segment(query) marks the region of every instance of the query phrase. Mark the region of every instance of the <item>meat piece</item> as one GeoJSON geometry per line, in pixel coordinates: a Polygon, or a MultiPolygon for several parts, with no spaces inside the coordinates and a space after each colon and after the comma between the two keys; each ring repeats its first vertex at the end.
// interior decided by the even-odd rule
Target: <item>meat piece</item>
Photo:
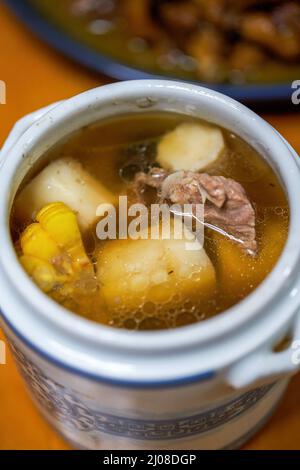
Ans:
{"type": "Polygon", "coordinates": [[[199,76],[208,81],[219,82],[224,78],[222,75],[225,65],[226,49],[226,42],[223,35],[220,34],[217,29],[210,27],[206,27],[192,34],[185,47],[187,53],[196,60],[199,76]]]}
{"type": "Polygon", "coordinates": [[[237,12],[233,9],[228,6],[228,0],[209,0],[211,1],[203,0],[196,0],[199,5],[206,20],[219,28],[226,29],[230,29],[236,22],[237,16],[237,12]]]}
{"type": "Polygon", "coordinates": [[[256,69],[264,63],[265,57],[264,51],[258,46],[254,44],[246,42],[239,42],[234,46],[230,60],[231,65],[233,70],[237,70],[242,72],[246,72],[252,69],[256,69]]]}
{"type": "Polygon", "coordinates": [[[96,15],[106,15],[112,13],[116,7],[116,0],[75,0],[72,4],[72,13],[77,16],[96,15]]]}
{"type": "Polygon", "coordinates": [[[204,204],[204,221],[205,225],[222,233],[241,245],[246,252],[253,255],[257,252],[257,247],[255,225],[255,212],[243,187],[234,180],[220,176],[211,176],[207,174],[183,171],[169,174],[165,171],[154,167],[149,174],[142,173],[138,173],[134,181],[134,186],[136,194],[141,198],[146,186],[150,186],[158,191],[160,202],[168,201],[173,204],[204,204]]]}
{"type": "MultiPolygon", "coordinates": [[[[202,10],[202,14],[208,23],[216,26],[230,49],[231,39],[233,43],[239,45],[240,41],[252,43],[261,49],[263,54],[264,50],[271,52],[280,58],[287,60],[297,60],[300,56],[300,7],[299,2],[283,0],[269,0],[262,2],[258,0],[242,0],[238,1],[228,0],[195,0],[202,10]]],[[[239,54],[235,57],[237,51],[234,51],[233,61],[242,60],[242,67],[235,67],[242,70],[248,69],[247,62],[248,57],[252,65],[259,66],[260,57],[257,55],[257,51],[251,50],[248,45],[244,55],[239,54]]]]}
{"type": "Polygon", "coordinates": [[[300,56],[300,6],[293,1],[277,8],[272,13],[259,12],[249,13],[242,19],[240,28],[242,36],[248,40],[253,41],[268,49],[275,54],[287,60],[297,60],[300,56]]]}
{"type": "Polygon", "coordinates": [[[131,187],[131,190],[134,194],[137,200],[144,202],[143,195],[147,186],[155,189],[160,190],[162,186],[164,180],[167,178],[168,174],[166,171],[160,168],[154,167],[148,173],[142,172],[137,173],[131,187]]]}
{"type": "Polygon", "coordinates": [[[168,200],[176,204],[199,204],[204,203],[208,200],[217,207],[220,208],[224,205],[226,198],[225,188],[221,180],[222,177],[212,177],[204,173],[198,173],[187,171],[179,171],[181,172],[172,173],[166,178],[164,180],[160,190],[160,198],[163,200],[168,200]]]}
{"type": "Polygon", "coordinates": [[[175,204],[205,204],[204,211],[204,219],[205,223],[222,230],[236,241],[242,244],[244,249],[248,252],[254,254],[257,249],[257,244],[255,238],[255,213],[253,208],[247,197],[246,192],[240,184],[231,179],[220,176],[213,176],[191,172],[178,172],[167,177],[164,181],[161,188],[161,196],[163,200],[168,200],[175,204]]]}
{"type": "Polygon", "coordinates": [[[128,189],[127,196],[131,205],[137,202],[146,205],[150,205],[153,201],[157,202],[158,196],[160,192],[161,187],[164,180],[168,175],[166,171],[160,168],[154,167],[148,173],[141,171],[136,173],[135,177],[130,185],[128,189]]]}
{"type": "Polygon", "coordinates": [[[273,19],[274,23],[278,29],[286,34],[287,36],[290,35],[294,37],[298,40],[298,45],[300,41],[300,7],[299,2],[285,2],[279,7],[275,9],[273,15],[273,19]]]}
{"type": "Polygon", "coordinates": [[[146,40],[150,42],[148,43],[154,44],[160,41],[164,36],[163,32],[157,23],[153,19],[151,14],[152,0],[127,0],[121,3],[122,6],[121,11],[128,25],[128,30],[131,36],[144,38],[146,40]]]}
{"type": "Polygon", "coordinates": [[[173,33],[189,33],[194,30],[197,26],[201,15],[201,11],[197,6],[194,1],[182,1],[177,2],[168,2],[164,3],[158,8],[158,12],[159,18],[163,25],[169,30],[173,33]]]}
{"type": "MultiPolygon", "coordinates": [[[[207,21],[226,31],[236,30],[238,27],[240,22],[241,16],[247,14],[249,10],[262,7],[262,0],[208,0],[195,0],[195,2],[201,10],[202,14],[207,21]]],[[[265,0],[263,3],[263,8],[270,8],[285,0],[265,0]]]]}

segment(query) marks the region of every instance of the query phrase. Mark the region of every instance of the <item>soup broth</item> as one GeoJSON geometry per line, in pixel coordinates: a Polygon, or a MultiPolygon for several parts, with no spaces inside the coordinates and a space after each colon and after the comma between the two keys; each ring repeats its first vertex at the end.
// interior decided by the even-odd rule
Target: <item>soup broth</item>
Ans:
{"type": "MultiPolygon", "coordinates": [[[[12,235],[18,255],[27,272],[45,293],[66,308],[86,318],[105,325],[136,330],[153,330],[179,327],[201,321],[219,314],[241,301],[261,283],[276,264],[287,238],[289,223],[289,207],[284,191],[274,171],[254,149],[239,137],[231,132],[190,117],[168,113],[145,113],[109,119],[82,129],[50,149],[24,181],[16,197],[11,218],[12,235]],[[163,183],[174,173],[181,186],[184,178],[203,178],[204,187],[206,181],[226,187],[230,220],[224,221],[225,212],[210,194],[201,195],[210,223],[204,219],[204,246],[201,252],[184,252],[181,241],[174,240],[172,245],[164,245],[162,240],[99,240],[96,234],[97,221],[89,222],[86,209],[87,202],[102,188],[103,201],[117,205],[117,197],[127,195],[131,202],[155,203],[164,190],[163,183]],[[76,213],[83,242],[81,248],[78,232],[66,241],[67,234],[75,227],[73,219],[58,233],[52,222],[52,212],[63,221],[71,219],[67,212],[68,206],[76,213]],[[234,216],[240,203],[241,209],[255,216],[255,226],[247,220],[242,228],[234,226],[234,216]],[[156,171],[163,172],[162,185],[144,183],[156,171]],[[65,203],[65,208],[50,212],[43,209],[48,203],[65,203]],[[71,207],[77,188],[72,186],[72,178],[78,183],[78,208],[71,207]],[[202,168],[193,153],[200,150],[199,158],[209,158],[202,168]],[[59,179],[58,192],[53,195],[50,189],[56,187],[55,177],[59,179]],[[62,240],[63,231],[64,243],[58,244],[56,234],[62,240]],[[67,245],[71,239],[76,239],[74,246],[67,245]],[[238,196],[229,196],[236,190],[240,191],[238,196]],[[214,220],[223,220],[220,228],[214,220]],[[247,237],[255,232],[255,240],[247,237]],[[178,151],[181,145],[184,159],[178,151]],[[44,242],[46,235],[51,246],[44,242]],[[236,234],[241,232],[241,241],[236,234]]],[[[182,186],[184,199],[191,186],[182,186]]],[[[239,213],[241,220],[247,216],[239,213]]]]}

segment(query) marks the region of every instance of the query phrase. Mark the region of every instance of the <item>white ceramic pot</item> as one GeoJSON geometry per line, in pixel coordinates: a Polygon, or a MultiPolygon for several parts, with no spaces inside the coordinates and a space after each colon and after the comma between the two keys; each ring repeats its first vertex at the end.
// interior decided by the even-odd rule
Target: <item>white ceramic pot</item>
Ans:
{"type": "Polygon", "coordinates": [[[95,89],[35,113],[19,121],[2,149],[0,177],[0,301],[3,327],[21,372],[36,403],[49,422],[75,447],[94,449],[214,449],[237,447],[258,429],[272,413],[290,377],[299,370],[300,306],[299,275],[300,249],[299,232],[300,171],[296,155],[271,126],[245,107],[229,98],[204,88],[176,82],[150,80],[114,84],[95,89]],[[24,175],[48,148],[73,131],[102,118],[123,113],[141,113],[158,110],[173,111],[206,119],[237,133],[259,151],[279,175],[288,197],[291,213],[290,233],[284,252],[273,271],[258,289],[242,302],[221,315],[201,323],[170,331],[152,332],[138,332],[120,331],[92,323],[65,310],[42,293],[27,276],[19,264],[10,239],[9,217],[13,199],[24,175]],[[273,352],[274,345],[288,334],[292,337],[291,347],[279,353],[273,352]]]}

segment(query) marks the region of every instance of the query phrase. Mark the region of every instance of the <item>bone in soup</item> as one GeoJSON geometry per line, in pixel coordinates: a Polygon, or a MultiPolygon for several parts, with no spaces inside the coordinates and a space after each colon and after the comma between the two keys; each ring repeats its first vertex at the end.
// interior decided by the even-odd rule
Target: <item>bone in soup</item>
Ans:
{"type": "MultiPolygon", "coordinates": [[[[50,149],[26,177],[14,201],[11,219],[11,231],[17,254],[23,267],[40,289],[64,307],[88,319],[110,326],[135,330],[152,330],[178,327],[201,321],[221,313],[245,298],[262,282],[276,264],[286,241],[289,225],[289,207],[284,191],[274,171],[252,147],[232,132],[200,120],[172,113],[146,113],[112,118],[82,129],[50,149]],[[159,232],[158,240],[150,237],[150,229],[141,223],[142,215],[136,227],[140,238],[121,237],[119,197],[127,197],[127,205],[140,204],[149,209],[154,204],[175,205],[183,210],[180,215],[189,207],[192,224],[184,229],[185,219],[179,217],[185,235],[181,239],[174,236],[165,236],[162,220],[156,222],[159,232]],[[204,242],[195,250],[187,250],[187,239],[197,243],[200,239],[194,229],[196,208],[199,204],[203,209],[204,242]],[[99,222],[108,227],[107,207],[116,207],[115,236],[108,239],[99,239],[99,222]]],[[[170,210],[171,227],[178,223],[178,217],[170,210]]],[[[126,231],[134,221],[130,213],[126,220],[126,231]]]]}

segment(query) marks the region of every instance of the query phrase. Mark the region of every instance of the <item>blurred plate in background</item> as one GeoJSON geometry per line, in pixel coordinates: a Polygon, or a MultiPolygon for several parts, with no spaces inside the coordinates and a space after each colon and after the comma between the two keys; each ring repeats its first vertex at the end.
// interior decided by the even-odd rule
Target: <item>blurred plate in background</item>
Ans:
{"type": "MultiPolygon", "coordinates": [[[[95,17],[89,13],[74,14],[71,10],[72,2],[76,1],[83,8],[88,3],[82,0],[21,0],[6,0],[7,4],[27,26],[46,42],[74,60],[89,68],[102,73],[114,79],[121,80],[156,78],[169,78],[180,79],[198,83],[221,92],[241,101],[249,103],[272,103],[282,101],[290,101],[292,92],[291,85],[292,81],[300,77],[300,64],[295,66],[286,65],[282,73],[276,64],[270,62],[270,66],[258,67],[256,80],[251,79],[246,83],[238,83],[244,81],[238,73],[231,80],[223,79],[228,83],[216,83],[212,81],[198,79],[194,69],[195,61],[186,55],[180,55],[179,60],[185,60],[183,67],[163,65],[159,56],[160,66],[157,58],[146,44],[144,38],[134,36],[130,39],[120,35],[120,31],[115,28],[111,28],[111,22],[105,19],[105,15],[95,17]],[[264,69],[263,79],[258,78],[264,69]],[[271,79],[276,76],[277,82],[271,79]]],[[[98,4],[109,9],[115,0],[98,0],[98,4]]],[[[143,0],[135,1],[135,5],[142,5],[143,0]]],[[[123,18],[118,16],[117,21],[122,25],[123,18]]],[[[87,0],[91,4],[95,4],[97,0],[87,0]]],[[[145,30],[144,24],[141,31],[145,30]]]]}

